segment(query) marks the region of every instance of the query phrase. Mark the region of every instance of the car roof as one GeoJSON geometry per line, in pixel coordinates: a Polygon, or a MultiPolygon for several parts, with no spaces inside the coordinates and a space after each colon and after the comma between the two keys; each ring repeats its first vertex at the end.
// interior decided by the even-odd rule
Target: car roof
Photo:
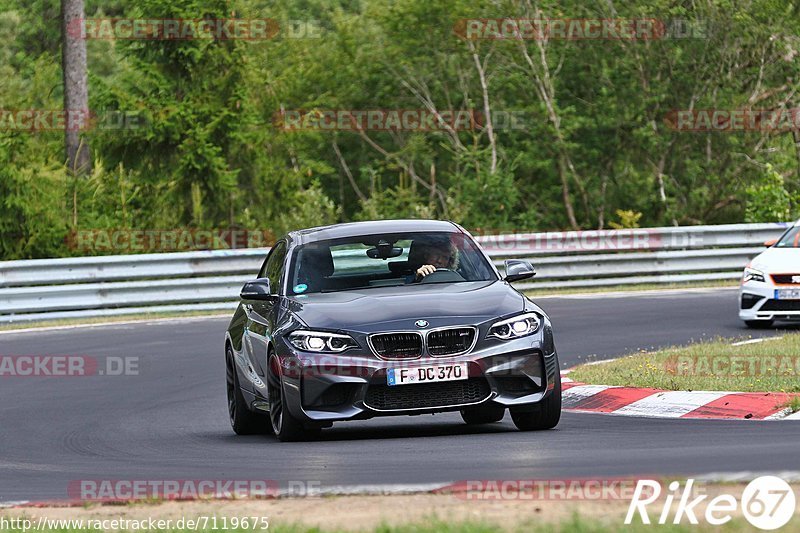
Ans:
{"type": "Polygon", "coordinates": [[[428,232],[439,232],[462,233],[461,228],[452,222],[448,221],[415,219],[400,219],[396,220],[384,220],[344,223],[298,230],[288,233],[287,238],[295,245],[299,245],[323,240],[354,237],[362,235],[371,235],[385,233],[428,232]]]}

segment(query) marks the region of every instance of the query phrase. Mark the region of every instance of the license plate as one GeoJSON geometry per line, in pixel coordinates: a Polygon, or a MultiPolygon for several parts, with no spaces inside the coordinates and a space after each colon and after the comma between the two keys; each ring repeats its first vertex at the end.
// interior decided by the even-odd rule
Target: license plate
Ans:
{"type": "Polygon", "coordinates": [[[782,300],[796,300],[800,299],[800,288],[796,289],[775,289],[775,299],[782,300]]]}
{"type": "Polygon", "coordinates": [[[468,379],[467,363],[457,363],[459,364],[436,365],[420,367],[398,368],[389,369],[387,373],[387,382],[389,386],[424,383],[464,380],[468,379]]]}

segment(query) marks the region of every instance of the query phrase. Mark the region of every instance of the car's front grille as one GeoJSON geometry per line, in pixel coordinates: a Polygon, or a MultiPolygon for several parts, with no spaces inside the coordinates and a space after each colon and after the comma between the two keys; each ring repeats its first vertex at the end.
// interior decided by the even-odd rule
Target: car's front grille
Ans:
{"type": "Polygon", "coordinates": [[[375,334],[370,337],[370,343],[378,356],[388,359],[410,359],[422,356],[422,335],[412,332],[401,332],[397,333],[375,334]]]}
{"type": "Polygon", "coordinates": [[[779,300],[769,299],[758,310],[758,312],[767,311],[800,311],[800,300],[779,300]]]}
{"type": "Polygon", "coordinates": [[[467,352],[471,347],[475,338],[476,333],[475,328],[468,327],[459,328],[431,331],[427,337],[427,345],[429,354],[433,356],[441,356],[461,354],[467,352]]]}
{"type": "Polygon", "coordinates": [[[800,273],[795,274],[772,274],[771,277],[775,284],[800,285],[800,273]]]}
{"type": "Polygon", "coordinates": [[[364,402],[368,407],[378,410],[395,410],[418,409],[445,407],[479,402],[489,397],[491,391],[486,379],[481,377],[458,381],[391,386],[381,384],[369,385],[364,402]]]}

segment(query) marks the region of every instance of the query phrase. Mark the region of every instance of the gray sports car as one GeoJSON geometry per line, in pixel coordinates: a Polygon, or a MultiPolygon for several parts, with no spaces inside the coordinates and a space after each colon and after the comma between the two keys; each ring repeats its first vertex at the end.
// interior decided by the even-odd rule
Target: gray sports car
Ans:
{"type": "Polygon", "coordinates": [[[536,274],[529,262],[507,260],[504,278],[468,232],[453,222],[421,220],[390,220],[333,225],[292,232],[280,239],[271,249],[254,281],[247,282],[241,292],[241,300],[226,332],[225,347],[229,416],[234,431],[239,434],[273,432],[282,441],[310,438],[335,422],[383,416],[459,411],[467,424],[496,423],[509,410],[514,424],[521,430],[550,429],[559,423],[561,408],[561,382],[551,323],[545,312],[510,284],[536,274]]]}

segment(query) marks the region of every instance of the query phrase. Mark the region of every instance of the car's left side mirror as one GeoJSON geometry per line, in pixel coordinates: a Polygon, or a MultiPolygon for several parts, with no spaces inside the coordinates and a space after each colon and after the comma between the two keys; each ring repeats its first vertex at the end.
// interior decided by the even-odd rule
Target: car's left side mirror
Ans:
{"type": "Polygon", "coordinates": [[[534,268],[530,262],[522,260],[508,260],[504,261],[506,274],[504,280],[510,282],[519,281],[533,277],[536,273],[534,268]]]}
{"type": "Polygon", "coordinates": [[[240,296],[242,299],[257,300],[269,300],[274,296],[271,291],[269,279],[265,278],[260,278],[245,283],[241,291],[240,296]]]}
{"type": "Polygon", "coordinates": [[[771,247],[775,245],[778,241],[778,239],[769,239],[763,243],[765,247],[771,247]]]}

